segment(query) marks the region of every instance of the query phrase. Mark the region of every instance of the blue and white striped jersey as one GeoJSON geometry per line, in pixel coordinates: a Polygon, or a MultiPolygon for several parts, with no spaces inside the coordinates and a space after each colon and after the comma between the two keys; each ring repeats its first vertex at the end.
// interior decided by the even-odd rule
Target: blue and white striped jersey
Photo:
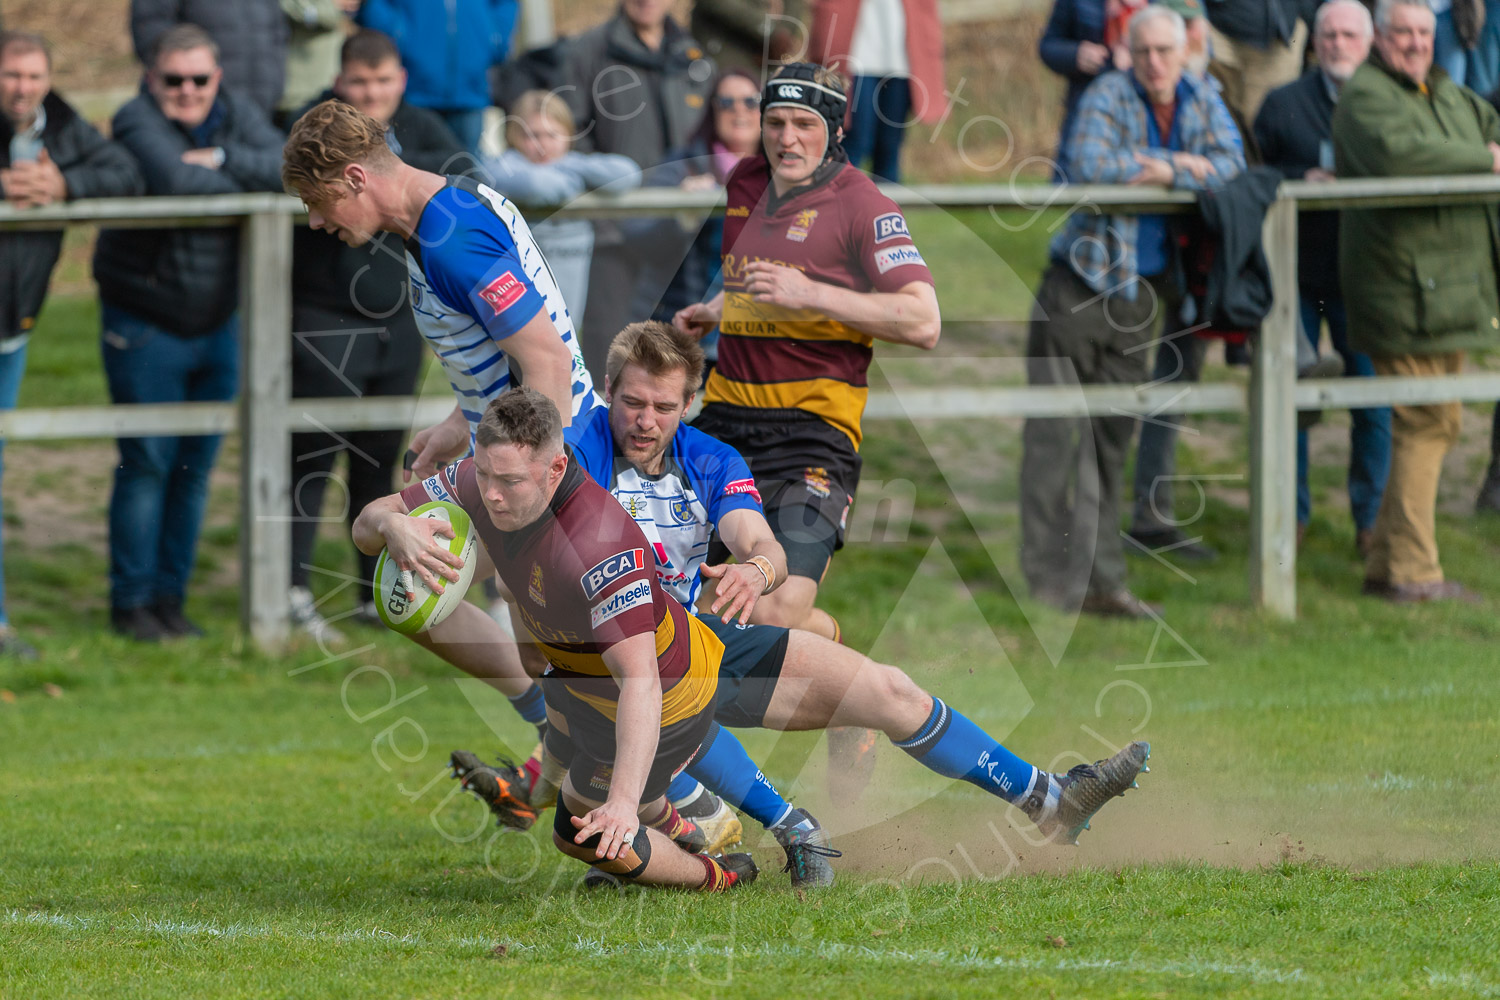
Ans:
{"type": "Polygon", "coordinates": [[[738,509],[762,510],[761,498],[747,464],[734,448],[684,423],[680,425],[664,457],[664,469],[658,477],[642,474],[617,452],[608,420],[608,408],[599,408],[569,431],[575,457],[586,473],[612,493],[639,526],[655,553],[658,581],[670,595],[691,611],[702,586],[699,570],[705,561],[710,538],[723,515],[738,509]]]}
{"type": "Polygon", "coordinates": [[[441,362],[472,432],[488,403],[512,385],[512,375],[503,342],[544,309],[573,356],[572,417],[603,404],[582,361],[573,321],[547,263],[518,209],[492,188],[464,177],[447,177],[448,184],[427,202],[413,235],[405,242],[412,308],[418,328],[441,362]]]}

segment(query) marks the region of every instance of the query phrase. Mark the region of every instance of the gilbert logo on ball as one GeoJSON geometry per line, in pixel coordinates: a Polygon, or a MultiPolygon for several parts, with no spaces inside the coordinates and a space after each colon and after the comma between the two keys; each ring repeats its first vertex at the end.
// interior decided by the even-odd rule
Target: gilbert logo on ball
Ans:
{"type": "Polygon", "coordinates": [[[411,581],[414,598],[408,598],[399,567],[386,550],[381,551],[375,573],[373,597],[380,618],[388,628],[406,635],[428,631],[446,619],[463,600],[474,573],[477,534],[468,513],[455,504],[444,501],[434,501],[419,506],[410,513],[411,517],[446,520],[453,527],[455,538],[434,537],[464,561],[457,582],[445,582],[443,593],[435,593],[426,586],[418,575],[413,573],[411,581]]]}

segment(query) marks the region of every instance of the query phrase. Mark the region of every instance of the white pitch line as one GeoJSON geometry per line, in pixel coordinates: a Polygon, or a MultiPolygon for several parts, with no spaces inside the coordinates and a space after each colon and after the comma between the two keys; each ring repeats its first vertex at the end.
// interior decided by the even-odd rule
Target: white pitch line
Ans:
{"type": "Polygon", "coordinates": [[[122,928],[126,930],[172,937],[206,937],[220,939],[278,939],[307,942],[338,942],[345,943],[369,941],[416,947],[460,947],[493,948],[497,941],[468,936],[434,941],[412,934],[399,934],[379,928],[364,928],[335,932],[313,932],[258,925],[237,924],[219,925],[201,921],[164,920],[130,915],[119,917],[94,917],[8,910],[0,922],[7,924],[32,925],[96,931],[122,928]]]}
{"type": "MultiPolygon", "coordinates": [[[[1311,981],[1302,969],[1275,969],[1253,962],[1241,965],[1195,960],[1154,963],[1112,959],[1059,959],[1054,961],[979,954],[974,948],[958,955],[942,950],[919,949],[910,951],[825,942],[809,948],[775,943],[734,947],[732,958],[767,959],[787,958],[821,960],[851,959],[974,970],[991,969],[1016,969],[1042,971],[1117,971],[1130,974],[1217,975],[1247,978],[1254,982],[1282,983],[1311,981]]],[[[666,956],[730,957],[723,948],[696,942],[623,945],[578,937],[571,948],[595,959],[656,953],[666,956]]]]}

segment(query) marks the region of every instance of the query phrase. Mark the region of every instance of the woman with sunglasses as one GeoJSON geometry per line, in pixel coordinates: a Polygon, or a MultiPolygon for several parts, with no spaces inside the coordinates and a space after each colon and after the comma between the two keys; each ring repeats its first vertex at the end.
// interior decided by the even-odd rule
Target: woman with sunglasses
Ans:
{"type": "MultiPolygon", "coordinates": [[[[715,83],[709,103],[710,109],[693,141],[659,170],[656,183],[675,184],[688,191],[721,190],[731,170],[742,159],[759,151],[761,90],[755,77],[746,71],[737,69],[724,72],[715,83]]],[[[653,318],[669,323],[674,313],[685,307],[712,297],[720,289],[719,259],[724,217],[715,215],[704,222],[658,302],[649,303],[653,318]]],[[[710,371],[716,358],[718,334],[714,331],[701,341],[710,371]]]]}

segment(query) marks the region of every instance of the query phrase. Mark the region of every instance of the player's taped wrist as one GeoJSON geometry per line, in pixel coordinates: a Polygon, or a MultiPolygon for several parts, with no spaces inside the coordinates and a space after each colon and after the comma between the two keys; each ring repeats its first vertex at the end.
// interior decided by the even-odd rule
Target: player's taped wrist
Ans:
{"type": "Polygon", "coordinates": [[[756,555],[751,557],[746,561],[748,565],[753,565],[760,570],[766,581],[762,594],[769,593],[775,585],[776,581],[775,571],[769,559],[763,555],[756,555]]]}

